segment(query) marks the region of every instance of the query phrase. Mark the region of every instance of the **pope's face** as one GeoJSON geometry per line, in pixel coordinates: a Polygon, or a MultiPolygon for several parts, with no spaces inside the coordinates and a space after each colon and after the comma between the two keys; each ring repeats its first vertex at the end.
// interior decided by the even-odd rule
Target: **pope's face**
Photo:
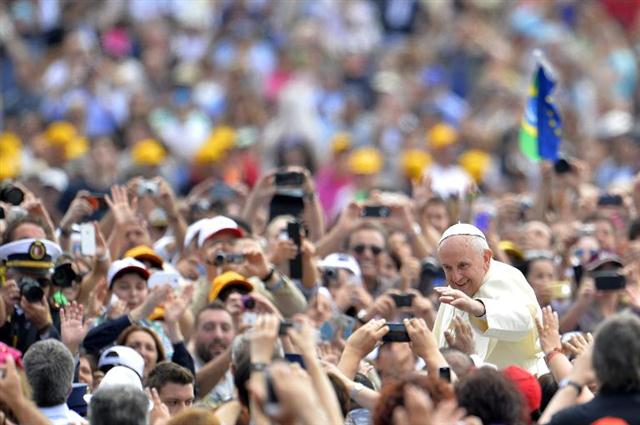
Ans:
{"type": "Polygon", "coordinates": [[[441,245],[438,251],[440,261],[444,270],[448,284],[451,288],[460,290],[471,297],[477,292],[481,285],[485,275],[489,268],[492,252],[488,249],[482,252],[472,243],[473,236],[465,236],[459,235],[447,238],[441,245]]]}

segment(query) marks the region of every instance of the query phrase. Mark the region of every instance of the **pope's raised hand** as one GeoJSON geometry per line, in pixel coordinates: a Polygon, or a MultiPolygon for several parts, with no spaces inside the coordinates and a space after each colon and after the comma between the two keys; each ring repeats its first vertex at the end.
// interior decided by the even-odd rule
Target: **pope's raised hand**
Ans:
{"type": "Polygon", "coordinates": [[[474,316],[479,317],[484,315],[486,311],[485,307],[483,303],[470,297],[461,291],[448,287],[437,287],[433,289],[438,293],[440,303],[449,304],[474,316]]]}

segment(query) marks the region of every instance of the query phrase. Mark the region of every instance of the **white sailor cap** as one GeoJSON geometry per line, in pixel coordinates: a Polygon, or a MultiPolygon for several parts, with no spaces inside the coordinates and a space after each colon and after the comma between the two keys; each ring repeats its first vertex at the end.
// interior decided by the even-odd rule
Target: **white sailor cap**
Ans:
{"type": "Polygon", "coordinates": [[[58,244],[49,240],[43,239],[27,238],[29,239],[22,239],[0,245],[0,262],[3,262],[6,268],[16,268],[23,269],[29,272],[39,272],[45,274],[49,272],[55,265],[56,260],[62,254],[62,250],[58,244]]]}
{"type": "Polygon", "coordinates": [[[466,223],[458,223],[449,227],[443,234],[438,242],[438,246],[440,246],[444,240],[450,237],[460,235],[472,236],[479,237],[486,240],[486,236],[484,234],[480,229],[473,225],[466,223]]]}

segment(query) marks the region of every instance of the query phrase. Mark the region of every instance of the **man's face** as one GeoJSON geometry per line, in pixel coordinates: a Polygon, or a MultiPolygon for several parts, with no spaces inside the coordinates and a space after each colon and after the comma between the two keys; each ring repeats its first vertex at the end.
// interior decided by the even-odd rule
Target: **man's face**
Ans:
{"type": "Polygon", "coordinates": [[[524,229],[523,236],[523,243],[521,244],[524,248],[534,250],[546,250],[551,249],[552,237],[550,228],[545,223],[535,221],[527,224],[524,229]]]}
{"type": "Polygon", "coordinates": [[[148,232],[145,226],[139,223],[133,223],[125,225],[125,235],[126,243],[125,250],[127,250],[140,245],[144,245],[151,246],[151,240],[148,232]]]}
{"type": "Polygon", "coordinates": [[[385,249],[385,242],[383,236],[378,231],[371,229],[362,229],[355,232],[351,237],[349,243],[349,253],[355,257],[359,264],[362,274],[364,278],[375,278],[378,273],[378,257],[385,249]]]}
{"type": "Polygon", "coordinates": [[[132,273],[126,273],[119,277],[113,282],[112,291],[119,299],[125,302],[127,307],[131,310],[142,304],[148,295],[147,281],[141,276],[134,272],[132,273]]]}
{"type": "Polygon", "coordinates": [[[198,325],[196,330],[195,341],[196,351],[201,360],[207,362],[216,357],[226,350],[230,345],[235,334],[231,315],[227,311],[216,309],[217,310],[208,309],[200,313],[198,320],[198,325]]]}
{"type": "Polygon", "coordinates": [[[460,290],[471,297],[477,292],[481,285],[485,275],[489,268],[492,253],[488,249],[481,253],[473,244],[471,239],[475,236],[458,235],[447,238],[441,245],[438,251],[440,261],[444,270],[447,281],[452,288],[460,290]]]}
{"type": "Polygon", "coordinates": [[[616,239],[615,230],[609,221],[605,220],[599,220],[594,223],[595,225],[595,236],[599,243],[601,248],[606,251],[615,252],[616,250],[616,239]]]}
{"type": "Polygon", "coordinates": [[[443,233],[449,226],[449,215],[447,210],[446,205],[439,203],[434,203],[429,205],[425,208],[424,215],[427,221],[441,233],[443,233]]]}
{"type": "Polygon", "coordinates": [[[159,390],[158,394],[163,403],[167,406],[172,417],[181,411],[191,406],[194,400],[194,389],[193,384],[183,384],[171,382],[168,382],[159,390]]]}

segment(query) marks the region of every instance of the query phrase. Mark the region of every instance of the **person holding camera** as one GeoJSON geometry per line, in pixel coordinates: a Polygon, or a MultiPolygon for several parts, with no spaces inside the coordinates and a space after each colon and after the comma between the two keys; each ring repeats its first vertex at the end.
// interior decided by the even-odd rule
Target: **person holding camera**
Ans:
{"type": "Polygon", "coordinates": [[[60,324],[57,306],[50,304],[49,300],[52,284],[50,277],[55,260],[61,255],[61,249],[57,244],[45,239],[22,239],[0,246],[0,261],[4,267],[4,271],[1,277],[3,305],[4,309],[0,310],[0,341],[25,352],[32,344],[39,340],[50,338],[60,339],[60,324]]]}

